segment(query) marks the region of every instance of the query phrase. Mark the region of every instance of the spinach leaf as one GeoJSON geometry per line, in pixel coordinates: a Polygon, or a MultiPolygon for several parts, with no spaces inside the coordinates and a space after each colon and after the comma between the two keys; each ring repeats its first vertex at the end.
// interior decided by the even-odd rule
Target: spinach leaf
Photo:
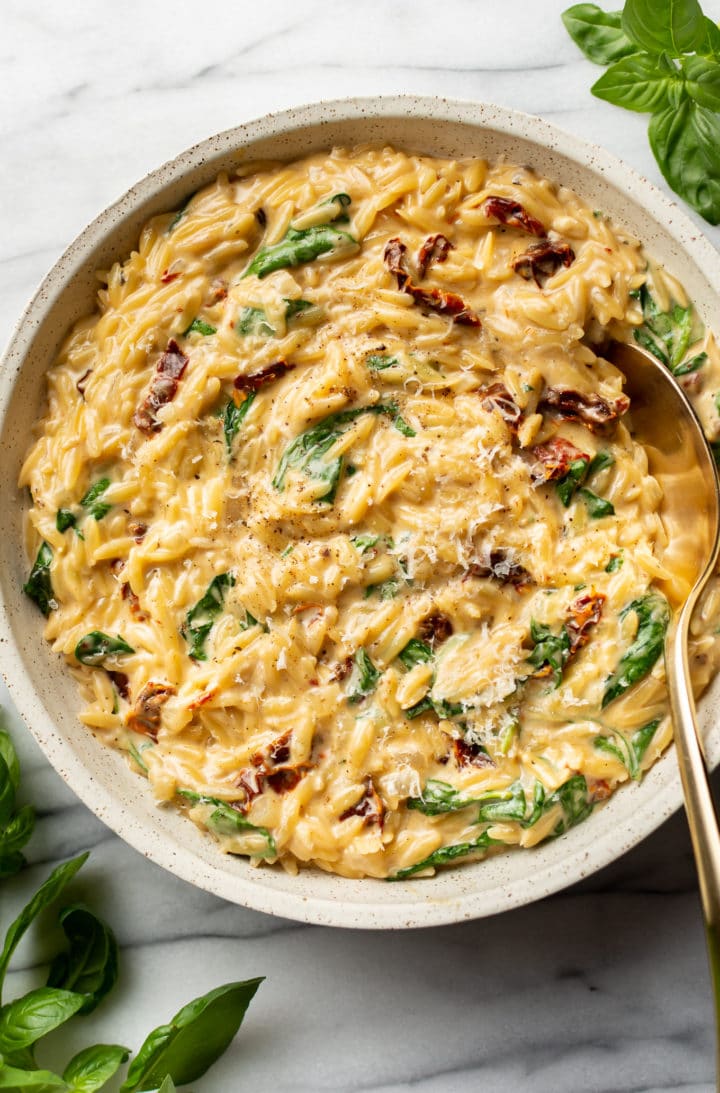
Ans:
{"type": "Polygon", "coordinates": [[[591,518],[596,519],[615,514],[614,505],[606,499],[600,497],[587,487],[583,487],[578,491],[585,504],[591,518]]]}
{"type": "Polygon", "coordinates": [[[0,1091],[7,1093],[67,1093],[66,1083],[57,1075],[45,1070],[29,1069],[20,1069],[12,1066],[3,1060],[0,1064],[0,1091]]]}
{"type": "Polygon", "coordinates": [[[670,620],[670,611],[668,603],[663,594],[652,591],[630,603],[621,614],[621,618],[634,611],[638,619],[638,629],[635,639],[622,657],[615,671],[607,680],[602,700],[602,708],[620,696],[630,687],[648,675],[663,651],[665,638],[670,620]]]}
{"type": "Polygon", "coordinates": [[[254,275],[261,279],[278,269],[291,268],[312,261],[325,254],[338,255],[354,251],[358,248],[357,240],[347,232],[339,229],[330,224],[323,224],[300,230],[289,228],[284,238],[277,243],[260,249],[257,253],[244,273],[243,277],[254,275]]]}
{"type": "Polygon", "coordinates": [[[705,364],[707,360],[707,354],[704,352],[700,352],[682,363],[673,369],[673,374],[678,377],[695,372],[705,364]]]}
{"type": "Polygon", "coordinates": [[[136,651],[118,634],[115,638],[100,631],[92,631],[79,640],[73,653],[79,662],[89,666],[99,666],[106,658],[131,654],[136,651]]]}
{"type": "Polygon", "coordinates": [[[613,465],[615,461],[612,453],[608,450],[600,450],[592,459],[588,467],[588,480],[605,469],[613,465]]]}
{"type": "Polygon", "coordinates": [[[363,594],[363,599],[368,599],[377,594],[382,602],[395,598],[399,591],[400,583],[397,577],[391,577],[378,584],[371,584],[366,587],[363,594]]]}
{"type": "Polygon", "coordinates": [[[380,678],[381,674],[364,648],[360,646],[354,654],[354,666],[348,682],[347,701],[352,704],[357,704],[374,691],[380,678]]]}
{"type": "Polygon", "coordinates": [[[659,55],[666,52],[674,57],[703,48],[707,33],[703,13],[697,0],[672,0],[660,3],[655,0],[626,0],[622,15],[622,27],[626,35],[635,45],[651,54],[659,55]]]}
{"type": "Polygon", "coordinates": [[[638,112],[654,112],[671,106],[676,107],[684,93],[684,82],[679,71],[669,65],[664,64],[660,58],[642,52],[622,59],[611,65],[603,75],[591,87],[592,94],[614,105],[638,112]]]}
{"type": "Polygon", "coordinates": [[[425,858],[411,866],[402,869],[387,878],[389,882],[404,879],[429,868],[447,864],[459,858],[464,857],[486,850],[492,845],[496,845],[498,841],[490,838],[487,832],[483,832],[477,839],[470,841],[451,845],[440,848],[425,858]]]}
{"type": "Polygon", "coordinates": [[[407,808],[432,816],[463,810],[470,807],[480,806],[477,822],[498,822],[502,820],[524,820],[526,805],[525,794],[519,781],[504,789],[495,789],[486,791],[474,797],[464,795],[449,784],[439,780],[429,778],[419,798],[409,798],[406,803],[407,808]]]}
{"type": "Polygon", "coordinates": [[[373,371],[381,371],[389,368],[398,366],[399,362],[397,358],[387,354],[374,352],[367,355],[365,361],[367,368],[373,371]]]}
{"type": "Polygon", "coordinates": [[[622,566],[624,560],[622,554],[618,554],[616,555],[612,555],[605,568],[605,573],[612,573],[618,571],[622,566]]]}
{"type": "Polygon", "coordinates": [[[58,955],[51,965],[47,982],[48,986],[69,990],[84,996],[83,1004],[79,1012],[85,1014],[92,1012],[117,981],[118,969],[118,947],[113,933],[109,926],[83,905],[73,905],[63,909],[59,918],[69,942],[69,950],[58,955]]]}
{"type": "Polygon", "coordinates": [[[11,924],[6,933],[3,950],[0,954],[0,994],[9,962],[17,945],[28,928],[40,912],[46,908],[60,893],[85,862],[88,856],[87,852],[58,866],[45,881],[11,924]]]}
{"type": "Polygon", "coordinates": [[[36,1041],[66,1022],[80,1009],[83,1003],[83,997],[72,992],[45,987],[34,990],[0,1008],[0,1054],[15,1066],[32,1066],[34,1061],[30,1050],[36,1041]]]}
{"type": "Polygon", "coordinates": [[[209,336],[213,335],[217,332],[217,328],[211,324],[201,319],[196,317],[192,321],[182,335],[183,337],[187,337],[192,333],[197,333],[205,336],[209,336]]]}
{"type": "Polygon", "coordinates": [[[130,1065],[127,1077],[119,1093],[136,1093],[157,1087],[168,1074],[177,1085],[183,1085],[199,1079],[227,1048],[239,1029],[248,1006],[263,979],[256,978],[246,981],[226,984],[196,999],[181,1009],[167,1025],[161,1025],[149,1034],[130,1065]]]}
{"type": "Polygon", "coordinates": [[[570,36],[590,61],[599,64],[608,64],[636,52],[638,47],[625,35],[621,24],[622,12],[605,12],[594,3],[580,3],[569,8],[562,15],[563,22],[570,36]]]}
{"type": "Polygon", "coordinates": [[[617,759],[627,770],[631,778],[638,782],[641,778],[641,763],[647,749],[662,719],[656,718],[639,729],[629,737],[617,731],[608,736],[600,735],[595,738],[594,744],[597,749],[603,751],[617,759]]]}
{"type": "Polygon", "coordinates": [[[556,491],[564,507],[569,507],[575,493],[581,482],[585,480],[588,469],[588,461],[584,459],[577,459],[570,464],[567,472],[556,484],[556,491]]]}
{"type": "Polygon", "coordinates": [[[542,809],[545,813],[558,804],[562,807],[563,815],[554,829],[552,835],[556,837],[562,834],[588,817],[593,810],[593,802],[589,799],[586,778],[579,774],[573,776],[553,793],[545,797],[542,809]]]}
{"type": "Polygon", "coordinates": [[[399,653],[398,657],[406,668],[410,669],[416,665],[422,663],[429,663],[433,658],[433,652],[430,646],[425,642],[416,638],[411,638],[399,653]]]}
{"type": "Polygon", "coordinates": [[[444,719],[449,719],[461,715],[465,709],[461,702],[456,703],[443,699],[435,699],[427,695],[417,703],[404,711],[406,719],[411,720],[425,713],[432,712],[439,718],[444,719]]]}
{"type": "Polygon", "coordinates": [[[648,136],[653,153],[668,184],[712,225],[720,222],[720,124],[720,116],[696,102],[686,99],[676,107],[671,107],[651,117],[648,136]]]}
{"type": "Polygon", "coordinates": [[[185,789],[178,789],[177,793],[194,804],[209,805],[215,806],[206,823],[207,827],[217,835],[221,837],[230,837],[247,832],[256,832],[265,842],[263,849],[247,856],[269,858],[277,856],[276,844],[271,833],[267,828],[254,825],[239,812],[223,800],[185,789]]]}
{"type": "Polygon", "coordinates": [[[71,510],[65,509],[61,509],[57,511],[56,518],[56,529],[62,533],[68,529],[76,527],[77,521],[77,517],[71,510]]]}
{"type": "Polygon", "coordinates": [[[102,478],[93,484],[87,491],[80,501],[80,505],[87,510],[90,516],[97,520],[102,519],[111,509],[112,505],[100,500],[102,496],[111,484],[110,478],[102,478]]]}
{"type": "MultiPolygon", "coordinates": [[[[255,307],[244,307],[240,313],[235,328],[236,332],[240,335],[246,336],[250,335],[268,337],[273,336],[276,332],[269,322],[264,309],[255,307]]],[[[315,307],[311,301],[303,299],[285,299],[285,318],[287,323],[295,316],[315,307]]]]}
{"type": "Polygon", "coordinates": [[[205,593],[192,609],[187,614],[181,632],[186,641],[190,644],[189,656],[193,659],[201,661],[207,660],[207,655],[204,648],[206,640],[217,618],[223,611],[225,590],[235,585],[235,578],[231,573],[226,572],[218,575],[211,581],[205,593]]]}
{"type": "Polygon", "coordinates": [[[381,541],[382,537],[378,535],[366,534],[361,534],[356,536],[351,537],[351,542],[361,554],[374,547],[381,541]]]}
{"type": "Polygon", "coordinates": [[[716,58],[703,57],[697,54],[683,58],[682,65],[685,77],[685,88],[692,99],[700,105],[714,111],[720,111],[720,64],[716,58]]]}
{"type": "Polygon", "coordinates": [[[538,674],[546,667],[551,669],[551,673],[555,690],[560,686],[564,667],[570,655],[571,644],[569,635],[565,625],[562,625],[559,633],[555,635],[548,626],[531,619],[530,635],[535,647],[526,660],[534,668],[538,674]]]}
{"type": "Polygon", "coordinates": [[[634,330],[635,340],[654,355],[676,375],[695,370],[702,362],[692,364],[688,367],[682,363],[691,341],[693,323],[691,307],[684,308],[676,304],[667,312],[660,311],[646,284],[643,284],[636,294],[642,306],[644,325],[634,330]]]}
{"type": "Polygon", "coordinates": [[[309,477],[327,484],[327,491],[316,500],[333,503],[342,472],[343,461],[341,456],[327,460],[323,458],[357,418],[365,413],[388,416],[399,431],[408,436],[416,434],[400,416],[397,404],[393,402],[365,406],[339,412],[328,416],[298,435],[284,451],[272,482],[273,486],[279,491],[284,490],[288,470],[293,469],[303,473],[309,477]]]}
{"type": "Polygon", "coordinates": [[[53,556],[52,548],[44,541],[40,547],[27,581],[23,586],[23,592],[34,601],[46,617],[59,605],[55,599],[51,582],[50,567],[53,556]]]}
{"type": "Polygon", "coordinates": [[[241,402],[237,402],[231,397],[225,408],[223,422],[223,428],[228,457],[232,457],[233,442],[256,397],[257,391],[245,392],[245,399],[241,402]]]}
{"type": "Polygon", "coordinates": [[[89,1047],[79,1052],[68,1064],[63,1073],[63,1081],[69,1085],[68,1093],[94,1093],[102,1088],[129,1057],[129,1049],[119,1045],[106,1045],[102,1044],[89,1047]]]}

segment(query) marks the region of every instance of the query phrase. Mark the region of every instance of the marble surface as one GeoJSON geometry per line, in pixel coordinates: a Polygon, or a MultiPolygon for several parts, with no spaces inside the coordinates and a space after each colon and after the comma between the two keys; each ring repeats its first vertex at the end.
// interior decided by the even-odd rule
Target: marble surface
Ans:
{"type": "MultiPolygon", "coordinates": [[[[24,767],[23,796],[38,806],[39,826],[29,849],[30,869],[2,889],[3,921],[58,860],[88,847],[93,852],[74,889],[114,924],[122,949],[122,979],[115,995],[92,1017],[72,1023],[50,1049],[60,1057],[94,1039],[139,1046],[145,1034],[191,997],[227,979],[267,975],[233,1048],[195,1088],[205,1093],[350,1091],[444,1093],[516,1090],[527,1081],[536,1093],[559,1091],[712,1090],[714,1042],[711,998],[695,878],[684,818],[680,814],[616,864],[560,895],[491,920],[401,934],[352,932],[302,926],[223,903],[173,878],[119,841],[62,785],[14,714],[10,714],[24,767]]],[[[593,100],[588,90],[599,71],[582,58],[560,25],[561,0],[518,0],[504,7],[493,0],[364,0],[207,4],[178,0],[127,0],[120,6],[69,0],[53,5],[35,0],[2,0],[0,158],[4,170],[0,214],[0,332],[4,339],[38,280],[84,224],[144,173],[206,135],[277,108],[344,95],[408,91],[491,101],[536,113],[609,149],[663,186],[645,139],[646,119],[593,100]]],[[[47,921],[17,951],[9,993],[35,984],[58,939],[47,921]]],[[[706,13],[720,19],[720,0],[705,0],[706,13]]],[[[712,242],[720,245],[720,230],[702,226],[712,242]]],[[[0,686],[0,705],[10,710],[6,691],[0,686]]]]}

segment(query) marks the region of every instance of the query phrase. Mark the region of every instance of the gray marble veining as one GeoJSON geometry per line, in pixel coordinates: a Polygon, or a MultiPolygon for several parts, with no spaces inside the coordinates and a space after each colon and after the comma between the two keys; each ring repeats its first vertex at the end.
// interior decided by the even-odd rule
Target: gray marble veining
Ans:
{"type": "MultiPolygon", "coordinates": [[[[59,859],[91,847],[92,854],[74,889],[114,924],[122,949],[122,980],[114,999],[51,1045],[58,1059],[97,1037],[133,1046],[190,997],[227,979],[267,975],[237,1042],[197,1088],[208,1092],[465,1093],[472,1091],[634,1091],[711,1089],[714,1046],[710,991],[692,860],[684,820],[677,815],[642,845],[605,870],[552,899],[489,920],[403,934],[336,931],[293,924],[224,903],[171,877],[119,841],[61,783],[17,719],[12,718],[24,768],[23,795],[39,807],[38,829],[29,848],[31,868],[2,892],[5,918],[59,859]]],[[[0,161],[4,166],[0,227],[0,328],[6,336],[34,287],[74,234],[96,213],[148,170],[204,136],[271,110],[326,97],[408,91],[491,101],[533,112],[606,147],[663,186],[647,145],[645,117],[619,111],[591,97],[589,87],[599,71],[582,58],[560,25],[561,0],[518,0],[504,7],[491,0],[320,2],[199,6],[186,0],[128,1],[120,6],[4,0],[0,58],[0,161]]],[[[34,985],[59,939],[49,921],[18,949],[10,990],[34,985]]],[[[720,18],[720,2],[707,0],[707,13],[720,18]]],[[[700,225],[717,246],[720,230],[700,225]]],[[[0,706],[10,705],[0,685],[0,706]]]]}

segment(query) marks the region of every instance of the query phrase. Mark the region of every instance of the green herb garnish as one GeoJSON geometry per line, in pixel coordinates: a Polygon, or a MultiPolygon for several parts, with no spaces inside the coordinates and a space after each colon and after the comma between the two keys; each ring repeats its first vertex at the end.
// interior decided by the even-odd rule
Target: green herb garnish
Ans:
{"type": "Polygon", "coordinates": [[[217,618],[223,610],[225,590],[235,585],[235,578],[231,573],[226,572],[218,575],[211,581],[204,595],[187,614],[181,632],[183,636],[190,645],[189,656],[193,659],[200,661],[208,660],[205,650],[205,642],[217,618]]]}
{"type": "Polygon", "coordinates": [[[622,657],[615,671],[607,681],[602,701],[602,708],[620,696],[630,687],[648,675],[663,651],[665,638],[670,619],[670,610],[667,600],[659,593],[653,591],[631,602],[620,615],[624,617],[633,611],[638,617],[638,629],[635,639],[622,657]]]}
{"type": "Polygon", "coordinates": [[[119,635],[113,637],[101,631],[93,631],[84,636],[76,645],[74,655],[79,662],[89,666],[99,666],[106,658],[131,654],[136,651],[119,635]]]}
{"type": "Polygon", "coordinates": [[[607,736],[601,734],[595,738],[594,743],[596,748],[613,756],[625,767],[633,780],[639,781],[641,777],[641,764],[648,747],[651,742],[662,719],[656,718],[645,725],[629,736],[616,731],[607,736]]]}
{"type": "Polygon", "coordinates": [[[58,605],[54,595],[51,580],[50,570],[53,554],[51,547],[44,541],[40,547],[27,581],[23,586],[23,590],[27,596],[35,602],[45,616],[49,615],[50,611],[56,609],[58,605]]]}
{"type": "Polygon", "coordinates": [[[357,704],[374,691],[380,678],[381,674],[372,661],[369,655],[364,648],[360,647],[354,654],[352,671],[348,683],[347,698],[349,703],[357,704]]]}

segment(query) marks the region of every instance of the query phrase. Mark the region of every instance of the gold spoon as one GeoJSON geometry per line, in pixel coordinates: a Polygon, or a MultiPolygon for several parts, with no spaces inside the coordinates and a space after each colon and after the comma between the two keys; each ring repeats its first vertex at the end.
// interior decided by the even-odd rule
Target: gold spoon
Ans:
{"type": "MultiPolygon", "coordinates": [[[[625,391],[630,398],[630,432],[647,452],[649,470],[664,490],[660,513],[669,538],[664,560],[687,581],[685,594],[678,597],[677,590],[666,589],[674,613],[665,645],[665,663],[676,750],[702,902],[715,1003],[716,1027],[720,1031],[720,834],[697,722],[688,661],[688,640],[691,617],[700,594],[716,566],[720,552],[720,489],[715,461],[699,421],[682,387],[661,362],[640,347],[614,342],[605,356],[626,376],[625,391]]],[[[718,1076],[720,1080],[720,1058],[718,1054],[718,1076]]]]}

